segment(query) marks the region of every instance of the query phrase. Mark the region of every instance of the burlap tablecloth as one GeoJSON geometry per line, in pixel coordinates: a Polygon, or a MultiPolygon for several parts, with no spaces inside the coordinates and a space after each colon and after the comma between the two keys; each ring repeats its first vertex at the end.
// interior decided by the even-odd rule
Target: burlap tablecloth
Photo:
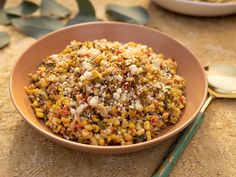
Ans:
{"type": "MultiPolygon", "coordinates": [[[[151,176],[160,162],[168,148],[174,139],[168,141],[151,149],[135,153],[115,156],[89,154],[68,149],[53,143],[31,128],[18,113],[11,102],[8,90],[8,85],[10,72],[15,62],[25,49],[37,40],[35,40],[20,33],[12,27],[0,26],[0,31],[6,31],[10,33],[11,37],[11,44],[0,52],[0,177],[73,177],[77,176],[86,177],[90,176],[103,177],[147,177],[151,176]]],[[[178,15],[160,8],[148,0],[119,0],[115,1],[103,0],[92,0],[99,18],[106,19],[105,12],[105,6],[108,2],[124,5],[141,5],[148,9],[151,17],[148,26],[156,28],[174,37],[186,45],[198,58],[203,65],[214,63],[229,63],[236,64],[236,15],[218,18],[197,18],[178,15]]],[[[219,100],[215,100],[206,111],[205,121],[171,173],[170,177],[213,177],[217,176],[228,177],[236,176],[236,100],[228,99],[223,99],[219,100]]],[[[76,12],[76,5],[74,0],[61,0],[67,7],[72,8],[74,13],[76,12]]],[[[19,2],[17,0],[8,0],[7,7],[19,2]]]]}

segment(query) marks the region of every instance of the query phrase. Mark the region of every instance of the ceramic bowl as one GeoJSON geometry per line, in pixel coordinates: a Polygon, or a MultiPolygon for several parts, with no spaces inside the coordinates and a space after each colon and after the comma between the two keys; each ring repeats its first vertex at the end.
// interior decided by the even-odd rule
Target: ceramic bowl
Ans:
{"type": "Polygon", "coordinates": [[[153,0],[155,3],[162,7],[174,12],[183,14],[188,15],[197,16],[208,17],[219,16],[228,15],[236,13],[236,2],[215,3],[209,2],[198,2],[190,0],[153,0]]]}
{"type": "Polygon", "coordinates": [[[205,99],[207,92],[207,81],[204,70],[194,55],[183,45],[172,38],[156,30],[141,26],[125,23],[97,22],[95,23],[86,23],[64,28],[49,34],[35,42],[30,48],[26,50],[16,63],[12,71],[10,79],[10,92],[12,100],[16,108],[28,123],[35,129],[51,140],[66,147],[87,152],[107,154],[118,154],[132,152],[152,147],[177,134],[193,121],[197,115],[205,99]],[[96,146],[83,144],[67,140],[55,134],[38,119],[35,116],[28,97],[23,88],[29,85],[31,81],[28,74],[36,71],[42,60],[44,57],[60,52],[70,41],[75,40],[83,41],[97,39],[106,39],[110,41],[114,41],[127,42],[131,41],[144,44],[153,48],[155,52],[161,53],[176,60],[178,64],[178,74],[186,79],[186,92],[187,104],[178,123],[163,130],[155,139],[137,144],[122,146],[96,146]]]}

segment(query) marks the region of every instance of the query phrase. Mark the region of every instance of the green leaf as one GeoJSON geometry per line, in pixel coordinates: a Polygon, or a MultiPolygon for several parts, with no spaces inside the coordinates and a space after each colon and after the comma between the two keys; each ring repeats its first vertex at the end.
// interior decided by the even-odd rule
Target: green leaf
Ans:
{"type": "Polygon", "coordinates": [[[41,10],[41,14],[45,16],[52,16],[58,18],[64,18],[70,15],[70,10],[60,4],[54,0],[42,0],[41,7],[40,6],[41,10]]]}
{"type": "Polygon", "coordinates": [[[78,16],[90,16],[94,17],[96,16],[94,7],[93,7],[92,3],[88,0],[76,0],[77,2],[78,8],[79,6],[79,11],[78,16]]]}
{"type": "Polygon", "coordinates": [[[76,16],[76,17],[68,21],[67,25],[72,25],[80,23],[89,22],[97,21],[99,20],[95,17],[85,16],[76,16]]]}
{"type": "Polygon", "coordinates": [[[56,30],[65,26],[55,19],[54,19],[47,17],[30,17],[28,18],[17,18],[12,20],[12,24],[22,32],[32,37],[37,38],[38,38],[48,33],[56,30]]]}
{"type": "Polygon", "coordinates": [[[123,7],[123,6],[109,4],[106,8],[106,12],[112,16],[115,20],[122,21],[126,22],[139,24],[144,25],[146,24],[149,18],[149,15],[146,9],[140,6],[127,7],[123,7]]]}
{"type": "Polygon", "coordinates": [[[29,15],[33,13],[38,9],[38,5],[32,2],[28,1],[24,1],[19,5],[15,7],[11,8],[9,8],[5,9],[5,11],[6,13],[11,15],[20,16],[29,15]]]}
{"type": "Polygon", "coordinates": [[[4,32],[0,32],[0,40],[1,38],[0,43],[0,49],[8,45],[10,41],[10,37],[8,33],[4,32]]]}
{"type": "Polygon", "coordinates": [[[79,13],[72,19],[67,22],[67,25],[70,25],[86,22],[98,21],[100,20],[96,18],[95,10],[92,4],[89,0],[77,0],[77,4],[79,9],[79,13]]]}
{"type": "Polygon", "coordinates": [[[10,24],[10,21],[7,15],[4,11],[5,10],[0,9],[0,25],[5,25],[10,24]]]}

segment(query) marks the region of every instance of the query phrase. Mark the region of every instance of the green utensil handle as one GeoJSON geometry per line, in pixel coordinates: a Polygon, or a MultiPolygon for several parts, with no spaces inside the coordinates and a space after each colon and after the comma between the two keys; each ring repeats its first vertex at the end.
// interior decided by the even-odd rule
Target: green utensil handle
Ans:
{"type": "Polygon", "coordinates": [[[192,123],[182,132],[177,141],[173,146],[171,149],[171,151],[167,157],[165,159],[161,165],[152,177],[168,177],[171,171],[181,155],[187,146],[190,141],[193,137],[202,123],[204,119],[204,113],[200,112],[200,113],[194,121],[193,123],[192,123]]]}

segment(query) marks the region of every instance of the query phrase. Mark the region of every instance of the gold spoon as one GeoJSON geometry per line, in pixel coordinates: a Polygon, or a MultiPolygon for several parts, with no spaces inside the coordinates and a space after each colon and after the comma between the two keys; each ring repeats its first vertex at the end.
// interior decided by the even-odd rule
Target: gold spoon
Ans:
{"type": "Polygon", "coordinates": [[[195,134],[197,130],[200,126],[204,119],[204,112],[212,100],[216,98],[236,98],[236,67],[232,65],[226,64],[215,64],[207,67],[205,67],[206,73],[207,71],[208,85],[208,90],[209,96],[205,103],[204,104],[197,118],[181,133],[176,142],[171,147],[167,156],[157,170],[153,175],[153,177],[168,177],[172,169],[192,138],[195,134]]]}

